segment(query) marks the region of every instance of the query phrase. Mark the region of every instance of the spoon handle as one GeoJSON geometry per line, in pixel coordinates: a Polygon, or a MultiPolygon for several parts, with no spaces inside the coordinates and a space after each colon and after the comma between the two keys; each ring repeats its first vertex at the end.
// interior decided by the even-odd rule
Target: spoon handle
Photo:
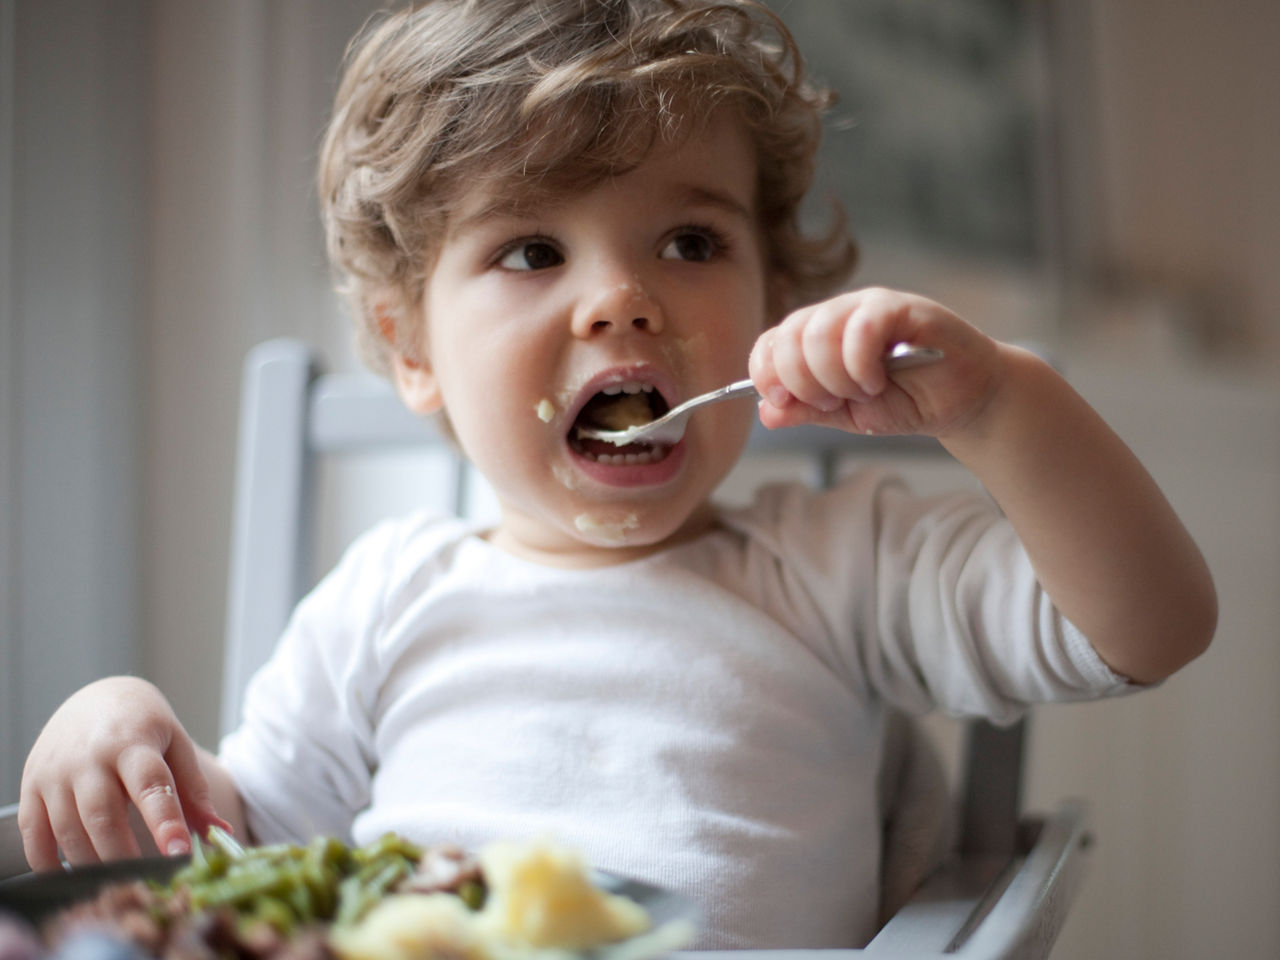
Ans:
{"type": "MultiPolygon", "coordinates": [[[[942,351],[935,348],[917,346],[907,343],[897,343],[885,357],[884,361],[886,369],[892,371],[902,370],[935,362],[943,357],[942,351]]],[[[700,395],[673,408],[664,416],[673,417],[682,413],[690,408],[703,406],[756,392],[753,383],[750,379],[744,379],[707,393],[700,395]]]]}

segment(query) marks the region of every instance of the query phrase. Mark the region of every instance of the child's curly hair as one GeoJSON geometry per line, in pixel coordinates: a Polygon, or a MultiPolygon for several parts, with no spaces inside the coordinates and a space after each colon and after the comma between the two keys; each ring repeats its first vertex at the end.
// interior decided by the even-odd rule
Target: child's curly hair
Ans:
{"type": "Polygon", "coordinates": [[[512,205],[591,185],[636,166],[655,142],[677,142],[726,103],[738,111],[756,147],[759,167],[758,202],[770,273],[791,306],[828,293],[851,271],[856,253],[839,211],[827,233],[809,238],[800,228],[800,204],[812,180],[822,112],[832,97],[809,83],[795,41],[780,20],[753,0],[429,0],[368,24],[352,44],[321,155],[319,190],[330,258],[342,275],[357,318],[362,350],[373,369],[387,373],[392,343],[414,356],[413,332],[393,320],[397,310],[418,306],[452,208],[475,186],[484,186],[498,203],[512,205]]]}

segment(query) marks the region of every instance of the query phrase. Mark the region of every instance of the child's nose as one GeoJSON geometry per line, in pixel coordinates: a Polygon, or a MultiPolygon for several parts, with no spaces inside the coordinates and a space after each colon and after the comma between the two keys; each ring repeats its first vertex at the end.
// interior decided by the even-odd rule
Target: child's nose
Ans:
{"type": "Polygon", "coordinates": [[[573,334],[583,340],[608,334],[635,331],[652,334],[660,333],[665,325],[661,309],[637,277],[613,282],[605,285],[581,303],[573,318],[573,334]]]}

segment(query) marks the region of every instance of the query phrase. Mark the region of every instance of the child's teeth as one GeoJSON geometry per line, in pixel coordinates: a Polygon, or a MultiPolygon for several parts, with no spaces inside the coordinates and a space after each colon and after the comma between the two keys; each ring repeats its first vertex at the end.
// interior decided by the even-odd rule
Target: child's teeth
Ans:
{"type": "Polygon", "coordinates": [[[608,466],[622,466],[643,465],[657,462],[665,458],[668,452],[668,447],[658,446],[641,452],[624,453],[594,453],[578,448],[578,452],[587,459],[608,466]]]}
{"type": "Polygon", "coordinates": [[[623,385],[624,392],[628,394],[637,394],[641,392],[641,385],[637,383],[628,383],[623,385]]]}
{"type": "Polygon", "coordinates": [[[611,396],[619,395],[622,391],[622,387],[618,385],[605,387],[601,392],[606,395],[611,396]]]}

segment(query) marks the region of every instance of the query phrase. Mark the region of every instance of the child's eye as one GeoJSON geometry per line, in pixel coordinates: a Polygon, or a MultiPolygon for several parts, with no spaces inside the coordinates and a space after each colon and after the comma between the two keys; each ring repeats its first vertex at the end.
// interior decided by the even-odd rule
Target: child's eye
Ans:
{"type": "Polygon", "coordinates": [[[661,259],[673,259],[700,262],[711,260],[725,249],[725,245],[720,238],[719,234],[708,228],[689,228],[679,232],[664,246],[660,254],[661,259]]]}
{"type": "Polygon", "coordinates": [[[519,242],[502,253],[497,264],[505,269],[517,271],[530,271],[547,269],[561,264],[565,261],[558,249],[547,240],[527,240],[519,242]]]}

